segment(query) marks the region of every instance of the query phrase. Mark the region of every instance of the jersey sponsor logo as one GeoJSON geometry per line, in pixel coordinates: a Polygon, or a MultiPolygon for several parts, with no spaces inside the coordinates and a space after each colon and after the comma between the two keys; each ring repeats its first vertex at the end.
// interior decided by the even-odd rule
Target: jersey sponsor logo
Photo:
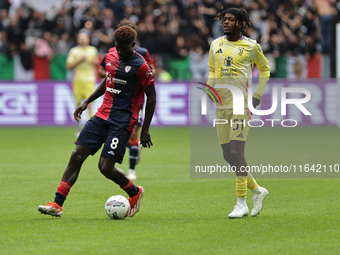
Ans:
{"type": "Polygon", "coordinates": [[[232,58],[229,57],[225,59],[224,63],[226,67],[221,67],[220,71],[220,77],[236,77],[238,76],[237,72],[238,73],[237,69],[232,67],[232,58]]]}
{"type": "Polygon", "coordinates": [[[107,86],[106,91],[110,92],[114,94],[120,94],[121,90],[114,89],[109,87],[108,88],[107,86]]]}
{"type": "Polygon", "coordinates": [[[115,155],[114,151],[109,151],[108,154],[115,155]]]}
{"type": "Polygon", "coordinates": [[[110,66],[111,66],[111,62],[109,62],[105,65],[110,66]]]}
{"type": "Polygon", "coordinates": [[[221,48],[214,53],[223,53],[222,49],[221,48]]]}
{"type": "Polygon", "coordinates": [[[226,59],[225,57],[224,64],[226,66],[231,66],[233,62],[233,58],[229,57],[227,57],[226,59]]]}
{"type": "Polygon", "coordinates": [[[113,77],[112,79],[111,72],[110,74],[107,70],[106,74],[106,78],[108,83],[111,84],[112,84],[112,81],[119,84],[127,85],[127,81],[125,80],[124,80],[117,78],[113,77]]]}
{"type": "Polygon", "coordinates": [[[243,138],[243,134],[241,133],[237,136],[239,138],[243,138]]]}
{"type": "Polygon", "coordinates": [[[125,72],[128,73],[131,69],[133,67],[129,66],[125,66],[125,72]]]}
{"type": "Polygon", "coordinates": [[[150,70],[149,69],[146,73],[146,77],[152,77],[153,75],[152,71],[150,70]]]}
{"type": "Polygon", "coordinates": [[[128,83],[126,82],[128,81],[117,78],[113,78],[114,82],[117,83],[125,85],[128,83]]]}
{"type": "Polygon", "coordinates": [[[238,47],[239,51],[238,55],[241,56],[243,54],[244,48],[245,47],[238,47]]]}
{"type": "Polygon", "coordinates": [[[220,76],[223,77],[237,77],[237,69],[233,68],[221,68],[220,76]]]}

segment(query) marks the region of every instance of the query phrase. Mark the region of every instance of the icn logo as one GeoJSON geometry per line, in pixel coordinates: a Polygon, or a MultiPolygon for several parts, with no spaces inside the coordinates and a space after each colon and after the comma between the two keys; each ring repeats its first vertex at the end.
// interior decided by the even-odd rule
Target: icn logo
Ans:
{"type": "MultiPolygon", "coordinates": [[[[206,88],[197,87],[197,88],[206,92],[211,98],[215,104],[216,106],[217,104],[216,98],[217,98],[221,106],[222,104],[222,102],[220,97],[215,89],[211,86],[207,84],[200,82],[197,83],[204,85],[206,88]]],[[[201,107],[201,113],[202,115],[206,115],[207,111],[207,98],[205,94],[203,94],[201,98],[202,102],[201,107]]]]}

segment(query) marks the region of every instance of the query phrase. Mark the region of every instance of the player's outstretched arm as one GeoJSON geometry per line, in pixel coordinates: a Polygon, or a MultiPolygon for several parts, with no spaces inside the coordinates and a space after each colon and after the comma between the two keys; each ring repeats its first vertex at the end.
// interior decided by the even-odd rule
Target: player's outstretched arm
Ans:
{"type": "Polygon", "coordinates": [[[146,107],[144,120],[142,128],[140,137],[140,141],[143,147],[149,147],[149,148],[153,145],[149,131],[149,129],[154,112],[155,107],[156,103],[156,95],[155,86],[156,85],[152,84],[144,88],[144,90],[147,97],[146,107]]]}
{"type": "Polygon", "coordinates": [[[84,110],[86,110],[86,109],[88,105],[89,104],[98,98],[105,93],[106,83],[106,78],[101,81],[101,82],[97,87],[94,92],[77,107],[74,113],[74,118],[78,123],[81,118],[81,115],[84,110]]]}

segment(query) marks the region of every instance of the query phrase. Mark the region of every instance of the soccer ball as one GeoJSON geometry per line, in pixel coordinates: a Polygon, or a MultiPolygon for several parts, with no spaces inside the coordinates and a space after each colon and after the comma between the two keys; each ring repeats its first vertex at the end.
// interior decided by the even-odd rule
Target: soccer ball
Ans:
{"type": "Polygon", "coordinates": [[[112,196],[106,201],[105,206],[105,211],[108,216],[112,219],[116,219],[114,220],[121,219],[125,219],[128,214],[130,210],[130,204],[128,200],[123,196],[119,195],[115,195],[113,196],[112,196]]]}

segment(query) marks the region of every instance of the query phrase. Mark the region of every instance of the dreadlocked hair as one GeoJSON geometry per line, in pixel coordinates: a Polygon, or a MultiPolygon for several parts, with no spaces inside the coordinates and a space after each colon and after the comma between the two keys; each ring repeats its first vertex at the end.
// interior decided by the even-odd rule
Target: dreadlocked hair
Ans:
{"type": "Polygon", "coordinates": [[[241,32],[244,33],[251,25],[249,14],[244,9],[240,8],[236,8],[232,7],[225,10],[223,10],[223,6],[222,6],[220,14],[219,12],[214,19],[214,20],[218,20],[221,25],[222,26],[223,26],[224,16],[228,13],[233,14],[235,17],[237,21],[236,25],[237,24],[238,26],[238,22],[243,22],[243,27],[241,28],[241,32]]]}
{"type": "Polygon", "coordinates": [[[124,26],[128,26],[132,28],[137,31],[137,27],[135,23],[130,20],[125,18],[126,19],[122,19],[118,25],[118,27],[124,26]]]}
{"type": "Polygon", "coordinates": [[[124,43],[130,43],[134,41],[137,35],[137,32],[132,28],[128,26],[121,26],[116,30],[114,34],[114,38],[117,42],[124,43]]]}

